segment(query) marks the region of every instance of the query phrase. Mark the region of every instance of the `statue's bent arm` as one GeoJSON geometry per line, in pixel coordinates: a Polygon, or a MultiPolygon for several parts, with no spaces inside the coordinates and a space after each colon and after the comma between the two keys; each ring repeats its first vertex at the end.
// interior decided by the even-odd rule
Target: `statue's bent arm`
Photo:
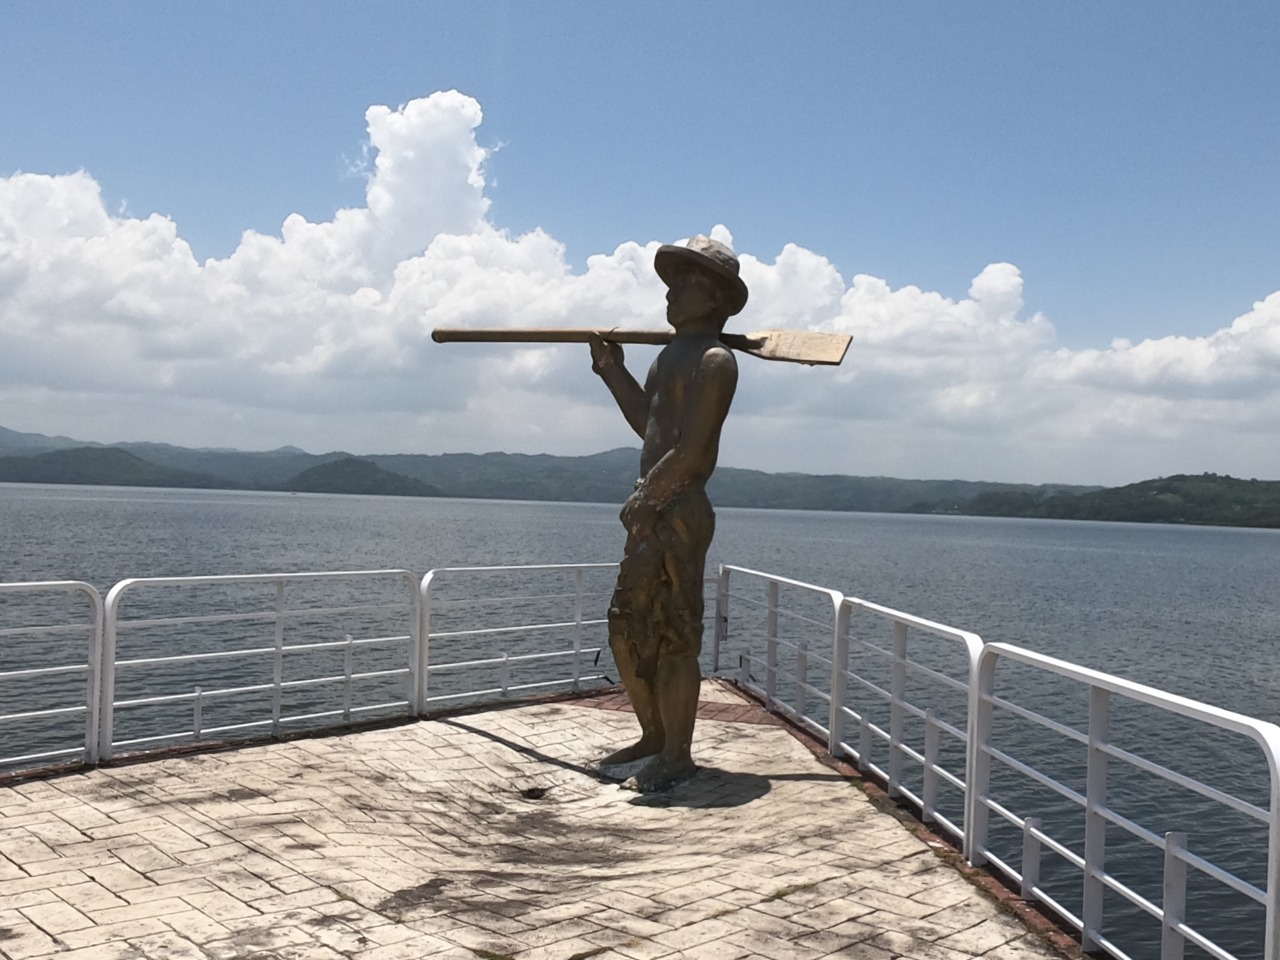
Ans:
{"type": "MultiPolygon", "coordinates": [[[[594,369],[609,389],[628,424],[642,440],[647,429],[649,402],[647,385],[643,388],[625,366],[622,348],[614,343],[605,342],[601,337],[591,337],[590,343],[594,369]]],[[[650,382],[655,372],[652,367],[649,372],[650,382]]]]}

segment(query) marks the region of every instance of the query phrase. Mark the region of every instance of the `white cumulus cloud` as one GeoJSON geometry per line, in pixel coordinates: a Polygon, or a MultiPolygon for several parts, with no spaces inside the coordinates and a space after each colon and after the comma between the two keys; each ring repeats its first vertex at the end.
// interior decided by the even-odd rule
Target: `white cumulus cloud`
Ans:
{"type": "MultiPolygon", "coordinates": [[[[0,177],[0,425],[95,440],[138,439],[259,449],[284,444],[367,453],[503,449],[526,452],[586,453],[635,441],[590,369],[585,347],[436,345],[428,337],[434,326],[662,326],[665,293],[651,266],[661,239],[639,239],[589,257],[583,271],[570,268],[562,244],[540,229],[514,236],[500,228],[486,192],[486,151],[477,140],[482,107],[458,92],[442,92],[393,108],[373,105],[366,113],[369,158],[365,203],[315,224],[294,213],[274,236],[247,230],[230,256],[199,263],[170,218],[109,213],[91,173],[0,177]]],[[[854,346],[838,370],[742,360],[739,393],[725,433],[722,462],[767,469],[1045,481],[1118,482],[1182,470],[1280,477],[1273,410],[1280,391],[1280,291],[1206,337],[1171,337],[1083,350],[1061,348],[1048,318],[1025,310],[1022,273],[1009,262],[981,266],[963,299],[859,274],[847,279],[821,254],[790,242],[777,252],[748,251],[740,257],[751,300],[732,328],[790,327],[851,334],[854,346]]],[[[690,224],[688,229],[733,242],[724,224],[690,224]]],[[[639,377],[654,351],[636,347],[628,353],[639,377]]]]}

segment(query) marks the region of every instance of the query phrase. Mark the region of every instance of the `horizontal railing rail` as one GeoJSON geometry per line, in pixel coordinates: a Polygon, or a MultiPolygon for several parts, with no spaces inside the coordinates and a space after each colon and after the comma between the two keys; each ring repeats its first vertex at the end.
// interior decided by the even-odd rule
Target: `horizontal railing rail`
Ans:
{"type": "MultiPolygon", "coordinates": [[[[0,595],[38,602],[71,595],[85,602],[71,622],[44,623],[12,622],[13,613],[0,619],[0,692],[39,683],[39,689],[0,697],[0,746],[0,754],[8,754],[11,744],[22,743],[30,746],[24,752],[0,757],[0,773],[35,766],[78,762],[97,763],[99,712],[98,704],[99,674],[101,669],[104,603],[96,588],[82,581],[38,581],[21,583],[0,583],[0,595]],[[39,738],[33,750],[30,735],[8,733],[26,723],[52,717],[82,717],[83,735],[74,746],[58,747],[39,738]],[[33,666],[4,667],[5,663],[26,664],[31,662],[22,649],[35,637],[47,648],[49,638],[69,638],[76,642],[67,652],[75,661],[33,666]],[[61,705],[14,709],[11,705],[23,707],[37,697],[61,705]],[[56,678],[52,684],[43,678],[56,678]]],[[[24,620],[35,613],[25,606],[20,609],[24,620]]],[[[60,618],[70,612],[59,609],[49,614],[60,618]]]]}
{"type": "Polygon", "coordinates": [[[589,591],[586,578],[617,570],[617,563],[444,567],[431,570],[420,581],[422,620],[416,708],[419,714],[468,701],[563,690],[611,682],[597,667],[604,641],[592,643],[589,636],[602,634],[609,592],[601,583],[589,591]],[[510,611],[515,621],[496,626],[488,625],[502,611],[510,611]],[[487,592],[495,581],[511,591],[496,596],[487,592]],[[555,664],[567,663],[567,673],[557,674],[555,664]],[[541,581],[541,589],[530,585],[541,581]]]}

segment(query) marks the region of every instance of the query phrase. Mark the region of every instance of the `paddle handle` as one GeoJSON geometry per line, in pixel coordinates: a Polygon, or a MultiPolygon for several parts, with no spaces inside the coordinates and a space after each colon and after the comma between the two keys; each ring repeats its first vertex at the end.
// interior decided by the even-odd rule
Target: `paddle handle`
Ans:
{"type": "MultiPolygon", "coordinates": [[[[437,343],[459,342],[586,343],[592,335],[599,336],[609,342],[629,344],[663,345],[671,342],[675,335],[674,331],[601,328],[437,328],[432,331],[432,339],[437,343]]],[[[747,349],[757,342],[740,334],[722,333],[719,339],[728,346],[739,349],[747,349]]]]}

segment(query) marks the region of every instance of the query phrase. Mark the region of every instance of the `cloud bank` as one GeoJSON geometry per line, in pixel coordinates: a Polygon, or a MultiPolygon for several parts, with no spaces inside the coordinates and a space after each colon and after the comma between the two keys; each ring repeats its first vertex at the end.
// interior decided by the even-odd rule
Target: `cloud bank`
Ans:
{"type": "MultiPolygon", "coordinates": [[[[156,213],[140,219],[108,213],[93,176],[18,173],[0,180],[0,425],[103,441],[134,439],[261,450],[291,442],[315,451],[390,452],[507,451],[581,454],[636,442],[590,369],[585,347],[436,346],[428,336],[435,325],[663,325],[664,291],[651,266],[660,237],[591,256],[583,272],[569,268],[562,245],[540,229],[515,237],[497,226],[485,191],[487,151],[477,142],[481,105],[458,92],[442,92],[393,109],[375,105],[366,112],[371,162],[364,203],[317,224],[292,214],[274,237],[247,230],[230,257],[197,262],[174,221],[156,213]]],[[[1024,310],[1023,279],[1014,264],[992,263],[979,270],[963,300],[861,274],[846,280],[823,255],[790,243],[770,259],[742,252],[742,269],[752,300],[733,328],[793,327],[851,333],[855,344],[838,370],[743,360],[739,392],[724,439],[721,462],[770,470],[1010,480],[1118,483],[1175,472],[1223,472],[1280,478],[1280,437],[1272,413],[1280,396],[1280,291],[1204,338],[1171,337],[1083,350],[1061,348],[1049,319],[1024,310]]],[[[638,347],[629,354],[638,376],[654,354],[638,347]]]]}

